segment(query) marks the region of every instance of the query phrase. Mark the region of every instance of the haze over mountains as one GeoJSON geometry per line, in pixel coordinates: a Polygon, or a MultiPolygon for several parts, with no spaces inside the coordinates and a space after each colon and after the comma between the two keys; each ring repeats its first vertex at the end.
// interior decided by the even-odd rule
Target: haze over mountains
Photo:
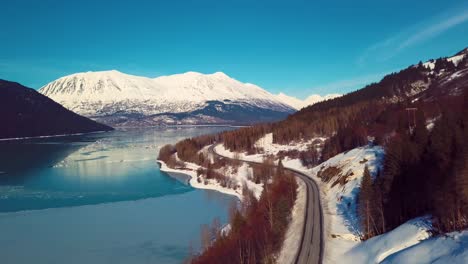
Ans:
{"type": "Polygon", "coordinates": [[[44,86],[38,91],[75,112],[105,123],[116,126],[190,124],[245,124],[257,122],[279,120],[294,112],[295,108],[280,100],[276,96],[253,84],[239,82],[223,73],[205,74],[190,72],[155,78],[151,78],[129,75],[114,70],[110,71],[78,73],[63,77],[44,86]]]}
{"type": "Polygon", "coordinates": [[[275,96],[281,101],[297,110],[299,110],[307,106],[312,105],[319,102],[324,101],[335,98],[341,96],[341,94],[328,94],[324,96],[319,95],[317,94],[311,95],[304,100],[301,100],[295,97],[291,96],[289,96],[283,93],[279,93],[279,94],[275,96]]]}

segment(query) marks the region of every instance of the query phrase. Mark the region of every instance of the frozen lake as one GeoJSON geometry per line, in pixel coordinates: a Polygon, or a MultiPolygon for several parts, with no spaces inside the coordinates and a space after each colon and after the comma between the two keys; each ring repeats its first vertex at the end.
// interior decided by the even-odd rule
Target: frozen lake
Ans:
{"type": "Polygon", "coordinates": [[[159,148],[166,143],[174,143],[182,138],[228,130],[225,126],[195,128],[142,129],[76,136],[18,141],[0,142],[0,255],[5,263],[180,263],[187,255],[191,247],[195,249],[199,246],[199,232],[201,224],[207,224],[217,217],[225,224],[227,216],[227,208],[235,198],[211,191],[199,190],[183,184],[160,171],[155,161],[159,148]]]}

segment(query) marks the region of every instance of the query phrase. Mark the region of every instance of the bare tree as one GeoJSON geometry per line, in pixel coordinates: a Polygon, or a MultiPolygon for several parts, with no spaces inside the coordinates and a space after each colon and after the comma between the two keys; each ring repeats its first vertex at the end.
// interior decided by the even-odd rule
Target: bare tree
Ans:
{"type": "Polygon", "coordinates": [[[200,233],[201,239],[201,245],[203,250],[206,250],[211,244],[211,238],[210,229],[208,225],[204,224],[201,227],[201,235],[200,233]]]}

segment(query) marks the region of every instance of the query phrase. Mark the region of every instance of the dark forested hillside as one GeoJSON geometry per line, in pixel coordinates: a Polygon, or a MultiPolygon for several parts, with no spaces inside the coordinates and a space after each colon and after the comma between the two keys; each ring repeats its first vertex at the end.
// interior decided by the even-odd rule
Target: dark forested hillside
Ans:
{"type": "MultiPolygon", "coordinates": [[[[426,118],[430,119],[440,115],[443,108],[450,108],[454,97],[460,97],[468,85],[468,56],[465,55],[463,59],[443,58],[411,66],[399,72],[387,75],[380,82],[371,84],[361,89],[338,98],[318,103],[305,108],[289,116],[286,120],[271,124],[252,127],[225,133],[224,142],[225,146],[232,150],[252,151],[253,143],[264,134],[272,132],[274,143],[286,144],[292,141],[308,139],[319,136],[329,137],[323,152],[323,160],[341,152],[368,143],[368,135],[384,141],[403,122],[407,122],[407,115],[406,108],[417,108],[424,111],[426,118]],[[242,133],[242,141],[238,139],[242,133]]],[[[467,49],[461,51],[458,55],[468,54],[467,49]]]]}
{"type": "Polygon", "coordinates": [[[0,138],[11,138],[41,136],[80,133],[99,131],[109,131],[113,129],[109,126],[103,125],[67,110],[59,104],[34,90],[23,86],[18,83],[0,80],[0,138]]]}
{"type": "Polygon", "coordinates": [[[460,100],[450,102],[450,108],[443,109],[441,114],[427,126],[423,110],[417,110],[411,130],[401,126],[387,141],[385,145],[385,157],[382,171],[373,181],[361,181],[360,214],[363,219],[368,219],[374,224],[369,226],[369,221],[363,221],[364,238],[368,238],[394,228],[410,219],[427,214],[433,215],[433,231],[443,233],[468,228],[468,175],[467,171],[468,161],[468,89],[460,100]]]}
{"type": "MultiPolygon", "coordinates": [[[[380,82],[371,84],[361,89],[338,98],[319,103],[305,108],[282,121],[242,128],[213,135],[184,140],[173,146],[167,146],[160,151],[160,158],[177,167],[176,161],[169,158],[176,152],[182,160],[202,164],[207,162],[199,153],[204,146],[221,141],[230,151],[251,153],[259,152],[254,143],[268,133],[272,133],[274,143],[287,144],[298,141],[315,139],[306,150],[278,153],[277,160],[287,156],[293,159],[299,158],[304,166],[314,166],[340,153],[365,145],[381,145],[385,150],[382,170],[372,177],[366,166],[361,183],[361,190],[357,198],[357,212],[361,222],[362,238],[366,239],[387,232],[413,218],[424,215],[432,215],[434,233],[444,233],[468,228],[468,69],[468,50],[464,49],[454,57],[442,58],[411,66],[397,73],[393,73],[383,78],[380,82]],[[314,141],[323,142],[318,137],[327,139],[316,148],[314,141]]],[[[214,245],[219,248],[213,252],[222,252],[230,247],[231,240],[221,240],[214,245]]],[[[211,259],[217,255],[201,255],[198,260],[211,259]]]]}

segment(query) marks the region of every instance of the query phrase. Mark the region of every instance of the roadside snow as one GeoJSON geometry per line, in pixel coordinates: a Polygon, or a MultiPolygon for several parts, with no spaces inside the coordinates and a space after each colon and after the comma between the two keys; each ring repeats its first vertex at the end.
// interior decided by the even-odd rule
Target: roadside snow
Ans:
{"type": "MultiPolygon", "coordinates": [[[[349,250],[360,242],[359,235],[360,234],[358,220],[356,214],[356,196],[359,191],[359,187],[364,168],[366,164],[373,175],[380,168],[383,160],[383,149],[378,146],[365,146],[342,153],[311,169],[304,167],[299,159],[284,159],[283,164],[285,167],[295,169],[305,173],[319,184],[321,191],[321,198],[324,211],[324,233],[326,238],[324,260],[325,263],[338,263],[342,261],[342,256],[349,250]],[[342,172],[327,183],[324,182],[316,176],[318,172],[329,167],[338,167],[342,172]],[[347,175],[347,183],[344,185],[337,184],[332,186],[337,177],[347,175]]],[[[244,153],[237,154],[240,158],[251,161],[261,162],[265,156],[271,154],[279,149],[302,149],[306,143],[302,142],[294,145],[279,147],[274,144],[268,145],[269,139],[268,135],[261,139],[264,149],[264,154],[247,155],[244,153]]],[[[227,150],[221,145],[217,145],[214,150],[223,156],[234,157],[234,153],[227,150]]]]}
{"type": "Polygon", "coordinates": [[[302,236],[302,232],[304,227],[304,217],[306,206],[306,188],[305,184],[301,179],[296,182],[298,183],[297,196],[292,212],[291,217],[291,221],[286,232],[284,241],[277,260],[277,263],[283,264],[294,263],[297,254],[299,249],[302,236]]]}
{"type": "MultiPolygon", "coordinates": [[[[368,145],[339,154],[313,168],[305,168],[298,159],[283,159],[284,167],[295,169],[303,172],[316,181],[319,185],[324,213],[324,234],[326,238],[325,244],[324,263],[441,263],[468,263],[468,230],[446,234],[447,235],[430,238],[430,223],[427,217],[413,219],[391,231],[363,242],[359,239],[360,231],[359,224],[356,212],[356,200],[365,165],[367,165],[371,173],[375,177],[377,170],[381,169],[383,163],[384,151],[382,147],[368,145]],[[335,176],[326,183],[317,177],[317,173],[331,167],[339,169],[335,176]],[[341,177],[347,178],[343,185],[339,182],[332,186],[335,181],[341,177]]],[[[300,142],[293,145],[282,146],[272,143],[272,137],[268,134],[255,144],[263,149],[263,153],[251,155],[244,153],[234,153],[227,150],[221,145],[216,146],[215,151],[220,154],[229,157],[237,156],[245,160],[260,162],[268,155],[277,154],[280,150],[303,149],[309,142],[300,142]]],[[[291,247],[287,235],[284,247],[291,247]]]]}

